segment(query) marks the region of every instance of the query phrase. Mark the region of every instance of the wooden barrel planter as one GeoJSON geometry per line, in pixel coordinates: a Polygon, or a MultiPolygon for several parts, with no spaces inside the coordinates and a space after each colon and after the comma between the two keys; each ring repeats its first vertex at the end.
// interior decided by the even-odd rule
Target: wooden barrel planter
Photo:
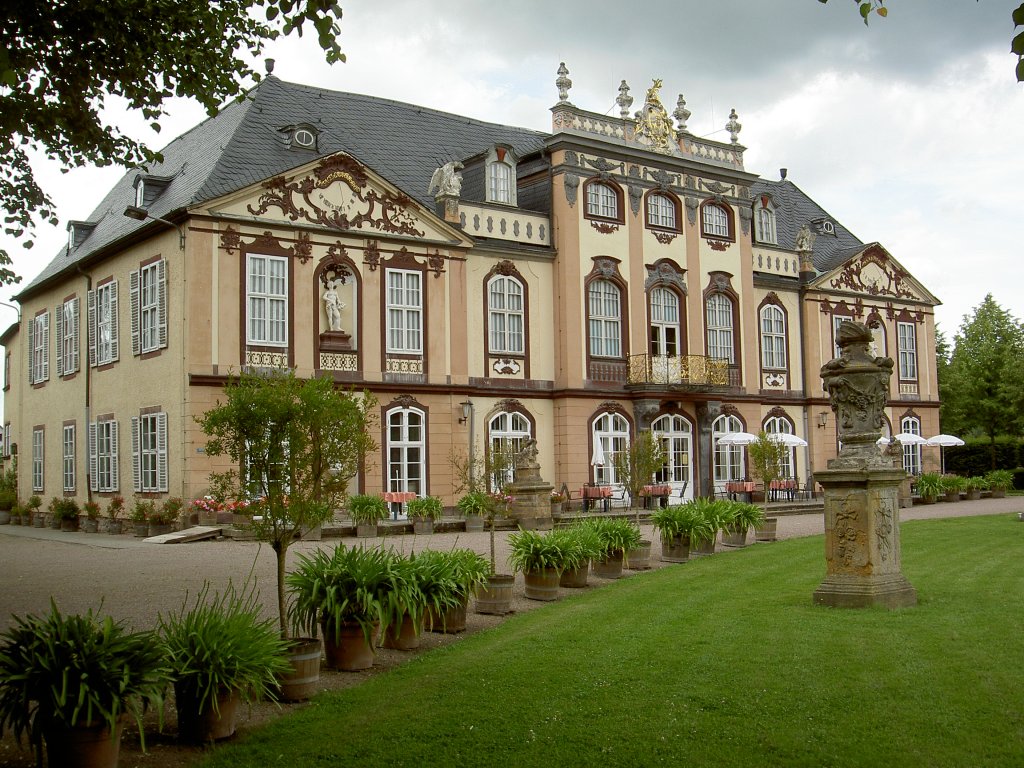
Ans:
{"type": "Polygon", "coordinates": [[[631,570],[648,570],[652,568],[651,561],[651,541],[647,540],[642,540],[637,548],[629,551],[625,558],[625,567],[631,570]]]}
{"type": "Polygon", "coordinates": [[[154,536],[165,535],[173,532],[174,528],[173,524],[168,523],[166,524],[150,524],[148,530],[148,534],[150,537],[154,536]]]}
{"type": "Polygon", "coordinates": [[[557,569],[549,568],[524,572],[525,588],[525,598],[540,601],[553,601],[557,599],[560,575],[557,569]]]}
{"type": "Polygon", "coordinates": [[[219,690],[216,695],[216,707],[213,700],[208,698],[201,708],[199,693],[176,682],[175,687],[175,700],[177,709],[179,738],[183,741],[191,743],[205,743],[229,738],[235,734],[237,722],[237,714],[240,702],[240,696],[237,690],[219,690]]]}
{"type": "Polygon", "coordinates": [[[594,559],[592,562],[592,569],[595,576],[607,579],[617,579],[622,576],[623,560],[623,554],[621,551],[604,558],[594,559]]]}
{"type": "Polygon", "coordinates": [[[492,615],[504,615],[511,612],[511,608],[515,578],[511,575],[497,574],[489,577],[488,584],[477,589],[476,596],[476,613],[492,615]]]}
{"type": "Polygon", "coordinates": [[[560,587],[573,589],[584,588],[587,586],[590,567],[589,561],[575,569],[568,569],[563,571],[560,577],[559,584],[560,587]]]}
{"type": "Polygon", "coordinates": [[[47,764],[53,766],[66,766],[78,768],[117,768],[123,727],[123,718],[117,722],[113,731],[104,723],[90,723],[69,727],[53,725],[45,729],[43,734],[46,744],[47,764]]]}
{"type": "Polygon", "coordinates": [[[434,533],[434,519],[417,517],[413,519],[413,527],[415,535],[429,535],[434,533]]]}
{"type": "Polygon", "coordinates": [[[356,524],[356,538],[376,538],[378,534],[378,526],[375,524],[356,524]]]}
{"type": "Polygon", "coordinates": [[[755,541],[766,542],[773,542],[777,540],[777,528],[778,518],[765,518],[764,522],[759,526],[755,527],[755,541]]]}
{"type": "Polygon", "coordinates": [[[722,531],[722,542],[724,546],[739,548],[747,546],[747,540],[748,528],[739,529],[727,527],[722,531]]]}
{"type": "Polygon", "coordinates": [[[482,516],[478,515],[467,515],[465,518],[465,528],[466,532],[481,532],[484,528],[484,520],[482,516]]]}
{"type": "Polygon", "coordinates": [[[404,651],[413,650],[419,647],[423,620],[422,617],[416,622],[408,613],[404,613],[400,623],[390,625],[383,634],[383,647],[391,649],[404,651]]]}
{"type": "Polygon", "coordinates": [[[431,631],[440,633],[451,634],[466,631],[468,600],[468,595],[460,605],[448,609],[440,615],[432,609],[428,611],[427,621],[431,631]]]}
{"type": "Polygon", "coordinates": [[[374,660],[373,641],[379,630],[379,625],[375,622],[370,634],[371,642],[367,642],[366,636],[361,625],[357,622],[344,622],[336,634],[333,626],[323,627],[323,638],[325,659],[328,667],[344,671],[358,671],[371,668],[374,660]]]}
{"type": "Polygon", "coordinates": [[[59,523],[60,530],[64,532],[74,532],[78,531],[79,525],[79,521],[77,517],[73,517],[75,518],[61,519],[59,523]]]}
{"type": "Polygon", "coordinates": [[[690,549],[690,541],[688,537],[680,535],[669,539],[662,538],[662,548],[661,559],[666,562],[679,563],[684,563],[688,561],[690,549]]]}
{"type": "Polygon", "coordinates": [[[691,541],[691,546],[690,553],[694,555],[711,555],[715,553],[716,541],[713,537],[712,539],[700,539],[695,541],[691,541]]]}
{"type": "Polygon", "coordinates": [[[321,641],[317,638],[295,638],[290,641],[288,659],[291,665],[291,671],[279,678],[279,699],[290,702],[307,700],[316,693],[320,677],[321,649],[321,641]]]}

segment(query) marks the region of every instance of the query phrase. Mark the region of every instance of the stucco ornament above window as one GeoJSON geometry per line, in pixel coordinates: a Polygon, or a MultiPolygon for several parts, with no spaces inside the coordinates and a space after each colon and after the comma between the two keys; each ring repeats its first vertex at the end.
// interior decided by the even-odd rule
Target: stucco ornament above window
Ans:
{"type": "Polygon", "coordinates": [[[662,79],[654,79],[652,85],[647,92],[644,105],[636,114],[637,124],[636,135],[638,139],[647,144],[655,151],[669,155],[673,151],[672,140],[674,129],[671,119],[660,100],[659,91],[662,86],[662,79]]]}

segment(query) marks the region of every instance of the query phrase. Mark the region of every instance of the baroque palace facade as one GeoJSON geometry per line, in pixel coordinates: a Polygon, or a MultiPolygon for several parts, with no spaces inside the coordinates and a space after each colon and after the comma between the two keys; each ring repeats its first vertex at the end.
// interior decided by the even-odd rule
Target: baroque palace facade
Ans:
{"type": "MultiPolygon", "coordinates": [[[[685,496],[706,495],[747,474],[744,449],[717,445],[725,431],[784,431],[804,437],[810,447],[792,450],[786,470],[803,483],[837,451],[836,425],[817,371],[835,353],[834,330],[844,318],[867,322],[875,331],[877,352],[897,360],[886,412],[891,432],[938,432],[933,297],[878,243],[863,244],[787,179],[767,180],[745,170],[735,111],[726,127],[732,140],[718,143],[690,134],[682,95],[670,118],[654,81],[637,113],[623,82],[617,118],[586,111],[571,104],[566,67],[560,67],[550,133],[512,128],[382,99],[291,84],[270,75],[248,95],[169,144],[159,165],[125,174],[87,220],[68,223],[68,244],[19,296],[21,319],[0,337],[6,351],[4,455],[18,454],[20,495],[196,497],[207,490],[209,473],[226,467],[208,456],[195,419],[217,401],[229,376],[245,368],[287,367],[371,392],[379,399],[378,448],[355,483],[361,491],[406,490],[454,501],[450,453],[534,437],[544,478],[557,486],[616,482],[610,457],[641,430],[654,430],[668,450],[662,478],[685,496]],[[606,462],[591,461],[600,444],[606,462]]],[[[920,449],[906,448],[905,466],[920,472],[920,449]]]]}

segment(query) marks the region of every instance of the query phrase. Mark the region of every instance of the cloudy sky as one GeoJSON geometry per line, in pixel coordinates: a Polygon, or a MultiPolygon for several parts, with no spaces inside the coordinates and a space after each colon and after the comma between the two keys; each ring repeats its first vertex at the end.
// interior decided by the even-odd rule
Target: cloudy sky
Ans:
{"type": "MultiPolygon", "coordinates": [[[[569,98],[582,109],[618,114],[614,100],[620,80],[628,81],[638,104],[653,77],[663,79],[662,98],[670,111],[681,92],[693,114],[688,127],[698,135],[725,140],[729,109],[738,111],[747,169],[773,179],[784,166],[794,182],[865,242],[878,241],[943,302],[936,319],[950,337],[987,292],[1020,319],[1024,314],[1024,269],[1021,265],[1021,183],[1024,178],[1024,88],[1014,81],[1011,12],[1019,0],[888,0],[889,17],[862,25],[851,0],[832,0],[826,6],[812,0],[651,0],[636,4],[598,0],[511,0],[501,5],[470,0],[343,2],[342,44],[349,62],[328,68],[312,38],[276,42],[270,51],[281,79],[410,102],[495,122],[550,131],[550,108],[558,98],[554,82],[559,61],[565,61],[574,84],[569,98]]],[[[60,228],[39,227],[37,246],[31,252],[0,236],[24,278],[32,278],[66,241],[65,221],[86,218],[122,171],[115,169],[80,169],[65,175],[41,158],[35,166],[63,221],[60,228]]],[[[175,101],[158,137],[146,129],[142,120],[109,107],[108,116],[132,135],[157,147],[204,119],[200,107],[175,101]]],[[[6,302],[15,290],[5,288],[0,296],[6,302]]]]}

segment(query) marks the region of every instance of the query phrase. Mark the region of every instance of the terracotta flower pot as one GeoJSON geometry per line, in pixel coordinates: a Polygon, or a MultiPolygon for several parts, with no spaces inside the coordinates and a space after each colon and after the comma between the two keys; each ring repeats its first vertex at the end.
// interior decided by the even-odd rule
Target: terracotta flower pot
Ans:
{"type": "Polygon", "coordinates": [[[400,623],[390,625],[383,634],[383,647],[398,650],[413,650],[419,647],[423,621],[421,616],[420,621],[415,621],[407,612],[400,623]]]}
{"type": "Polygon", "coordinates": [[[566,588],[570,588],[577,589],[586,587],[588,583],[588,578],[590,567],[590,563],[588,562],[575,569],[568,569],[562,572],[559,582],[559,586],[566,588]]]}
{"type": "Polygon", "coordinates": [[[237,714],[240,701],[240,696],[237,690],[219,690],[214,698],[207,698],[201,709],[198,692],[178,681],[174,686],[175,690],[175,699],[178,717],[178,730],[180,740],[192,743],[203,743],[220,740],[233,736],[236,730],[237,714]]]}
{"type": "Polygon", "coordinates": [[[118,721],[113,732],[105,723],[89,723],[71,727],[63,727],[54,724],[44,730],[48,765],[72,768],[117,768],[124,719],[118,721]]]}
{"type": "Polygon", "coordinates": [[[449,634],[458,633],[466,630],[467,618],[468,596],[466,596],[461,604],[452,608],[439,615],[434,610],[429,610],[426,621],[431,631],[449,634]]]}

